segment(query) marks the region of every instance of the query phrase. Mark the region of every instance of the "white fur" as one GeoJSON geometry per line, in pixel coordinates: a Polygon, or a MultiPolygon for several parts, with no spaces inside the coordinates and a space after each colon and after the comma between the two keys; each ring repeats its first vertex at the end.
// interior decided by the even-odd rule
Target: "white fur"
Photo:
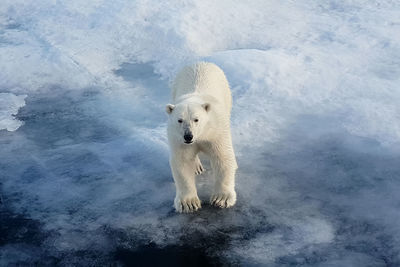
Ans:
{"type": "Polygon", "coordinates": [[[214,190],[210,200],[213,205],[220,207],[229,207],[234,205],[236,201],[235,182],[235,174],[237,165],[232,144],[230,128],[230,116],[232,104],[232,98],[227,80],[223,72],[219,67],[211,63],[202,62],[186,67],[177,75],[172,87],[172,103],[167,105],[166,110],[169,115],[168,124],[168,136],[170,148],[170,164],[176,187],[176,195],[174,203],[177,212],[191,212],[200,208],[201,204],[197,194],[194,175],[202,173],[204,169],[198,157],[198,153],[202,152],[209,156],[215,179],[214,190]],[[184,143],[184,135],[189,132],[193,134],[193,143],[189,144],[184,143]],[[177,120],[182,120],[180,124],[177,120]]]}

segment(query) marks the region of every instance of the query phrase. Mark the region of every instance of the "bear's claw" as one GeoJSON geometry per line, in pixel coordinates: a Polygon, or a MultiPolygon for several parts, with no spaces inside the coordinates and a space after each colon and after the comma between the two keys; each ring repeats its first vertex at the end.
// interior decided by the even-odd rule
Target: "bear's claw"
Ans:
{"type": "Polygon", "coordinates": [[[236,203],[236,195],[235,191],[231,192],[221,192],[213,194],[210,199],[210,203],[215,206],[222,208],[228,208],[232,206],[236,203]]]}
{"type": "Polygon", "coordinates": [[[201,208],[201,203],[200,199],[196,196],[197,197],[187,198],[176,198],[175,201],[174,205],[177,212],[184,213],[188,213],[196,211],[201,208]]]}

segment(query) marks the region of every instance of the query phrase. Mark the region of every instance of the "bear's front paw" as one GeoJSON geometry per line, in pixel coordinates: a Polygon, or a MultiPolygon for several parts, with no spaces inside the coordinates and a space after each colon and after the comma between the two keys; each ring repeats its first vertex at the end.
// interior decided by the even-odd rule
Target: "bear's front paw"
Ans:
{"type": "Polygon", "coordinates": [[[177,212],[184,213],[188,213],[196,211],[201,208],[201,202],[199,198],[197,196],[193,197],[178,197],[178,195],[175,199],[174,204],[174,206],[177,212]]]}
{"type": "Polygon", "coordinates": [[[232,206],[236,203],[236,193],[233,189],[232,191],[229,191],[217,192],[212,195],[210,199],[210,203],[215,206],[222,208],[228,208],[232,206]]]}

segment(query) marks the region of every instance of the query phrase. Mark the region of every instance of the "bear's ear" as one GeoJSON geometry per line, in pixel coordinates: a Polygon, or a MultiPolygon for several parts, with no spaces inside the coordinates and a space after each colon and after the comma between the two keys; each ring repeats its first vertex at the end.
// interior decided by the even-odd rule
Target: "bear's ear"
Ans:
{"type": "Polygon", "coordinates": [[[208,112],[210,109],[210,104],[208,103],[204,103],[206,104],[202,104],[202,107],[208,112]]]}
{"type": "Polygon", "coordinates": [[[175,106],[171,104],[167,104],[166,107],[166,111],[168,114],[172,114],[171,113],[175,107],[175,106]]]}

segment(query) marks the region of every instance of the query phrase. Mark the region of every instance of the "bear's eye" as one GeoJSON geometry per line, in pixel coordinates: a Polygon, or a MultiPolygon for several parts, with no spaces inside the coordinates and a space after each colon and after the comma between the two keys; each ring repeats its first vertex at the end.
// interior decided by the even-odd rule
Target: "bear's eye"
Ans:
{"type": "Polygon", "coordinates": [[[184,121],[182,119],[178,119],[178,123],[182,123],[184,121]]]}
{"type": "Polygon", "coordinates": [[[198,122],[199,121],[196,117],[196,119],[194,119],[194,122],[198,122]]]}

